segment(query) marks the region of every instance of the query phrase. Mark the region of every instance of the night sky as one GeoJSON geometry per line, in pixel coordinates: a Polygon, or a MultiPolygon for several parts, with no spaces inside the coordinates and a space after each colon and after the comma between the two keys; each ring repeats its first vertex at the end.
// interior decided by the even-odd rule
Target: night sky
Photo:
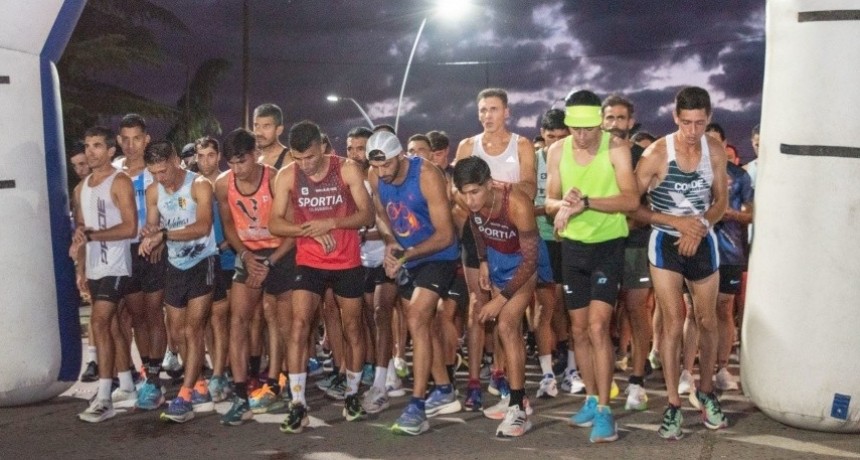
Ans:
{"type": "MultiPolygon", "coordinates": [[[[438,128],[449,133],[453,144],[481,130],[474,97],[484,86],[502,87],[510,93],[510,130],[531,137],[535,135],[541,114],[572,90],[591,89],[603,97],[615,91],[633,100],[641,128],[659,136],[675,129],[670,114],[674,95],[681,86],[696,85],[709,89],[715,109],[713,120],[725,126],[729,139],[745,158],[751,155],[748,132],[759,122],[764,63],[765,1],[623,1],[493,0],[473,1],[465,16],[457,19],[438,17],[431,0],[251,0],[251,108],[263,102],[274,102],[284,109],[287,126],[304,118],[319,122],[342,153],[347,130],[366,123],[352,102],[329,103],[325,97],[330,94],[356,98],[376,123],[394,124],[397,101],[408,57],[422,18],[428,18],[409,74],[398,136],[404,141],[412,134],[438,128]]],[[[111,77],[139,93],[173,105],[185,89],[187,78],[204,59],[221,57],[233,64],[216,92],[215,110],[225,133],[241,124],[242,0],[151,0],[175,13],[188,27],[187,33],[153,25],[168,55],[163,68],[132,72],[111,77]]],[[[162,135],[156,122],[155,137],[162,135]]]]}

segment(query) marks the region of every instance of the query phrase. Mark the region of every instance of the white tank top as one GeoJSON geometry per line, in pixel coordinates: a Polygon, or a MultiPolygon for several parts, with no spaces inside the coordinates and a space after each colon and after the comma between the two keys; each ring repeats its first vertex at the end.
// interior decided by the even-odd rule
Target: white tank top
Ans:
{"type": "Polygon", "coordinates": [[[520,165],[517,147],[519,135],[511,132],[511,138],[505,150],[500,155],[490,155],[483,149],[482,142],[483,133],[475,135],[472,156],[476,156],[485,160],[489,165],[492,179],[498,182],[502,182],[515,184],[520,182],[520,165]]]}
{"type": "MultiPolygon", "coordinates": [[[[121,172],[116,170],[96,187],[88,186],[92,175],[84,179],[81,191],[80,205],[85,227],[97,230],[103,230],[121,224],[121,214],[113,200],[111,193],[112,186],[117,175],[121,172]]],[[[96,280],[110,276],[131,276],[131,266],[130,239],[113,241],[91,241],[86,244],[86,274],[88,279],[96,280]]]]}

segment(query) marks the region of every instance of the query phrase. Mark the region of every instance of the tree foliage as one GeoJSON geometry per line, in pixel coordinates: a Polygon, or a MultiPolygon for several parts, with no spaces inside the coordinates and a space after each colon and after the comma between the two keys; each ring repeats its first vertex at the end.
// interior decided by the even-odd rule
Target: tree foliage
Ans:
{"type": "Polygon", "coordinates": [[[213,113],[212,104],[215,88],[231,64],[225,59],[216,58],[207,60],[200,65],[188,85],[185,92],[177,102],[177,119],[176,123],[167,134],[167,139],[178,146],[207,135],[217,136],[221,134],[221,126],[213,113]]]}

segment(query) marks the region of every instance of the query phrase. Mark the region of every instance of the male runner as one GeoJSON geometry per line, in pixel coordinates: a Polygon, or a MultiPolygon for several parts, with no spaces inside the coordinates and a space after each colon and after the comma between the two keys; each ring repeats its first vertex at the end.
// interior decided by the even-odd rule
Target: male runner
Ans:
{"type": "Polygon", "coordinates": [[[114,365],[125,371],[119,373],[120,389],[131,394],[135,390],[128,367],[127,350],[117,349],[111,331],[111,323],[116,320],[118,304],[128,283],[132,268],[129,242],[137,233],[137,220],[135,214],[134,189],[130,179],[112,166],[110,162],[115,150],[114,134],[105,127],[92,127],[85,132],[84,142],[87,161],[92,173],[84,178],[74,190],[75,213],[76,227],[70,248],[70,255],[75,262],[78,288],[81,292],[89,292],[92,302],[91,324],[92,328],[91,338],[96,347],[100,367],[98,371],[98,392],[88,408],[78,416],[81,420],[96,423],[115,416],[112,401],[111,388],[114,365]]]}
{"type": "Polygon", "coordinates": [[[716,312],[716,303],[719,285],[719,261],[717,243],[711,226],[722,218],[727,206],[726,156],[721,142],[703,134],[711,116],[711,102],[707,91],[698,87],[686,87],[676,95],[673,117],[679,130],[649,145],[637,167],[636,174],[640,192],[648,191],[650,210],[641,205],[634,215],[637,220],[649,222],[653,228],[649,242],[649,257],[653,285],[663,320],[663,331],[661,357],[669,401],[658,434],[665,439],[680,439],[683,435],[681,428],[683,421],[678,392],[679,358],[685,309],[681,287],[686,283],[692,297],[700,334],[700,388],[690,394],[690,402],[702,411],[703,423],[710,429],[725,428],[728,422],[713,391],[712,378],[717,357],[718,336],[716,312]]]}
{"type": "Polygon", "coordinates": [[[322,297],[329,286],[333,289],[337,306],[340,310],[347,347],[345,363],[348,388],[345,394],[344,416],[349,422],[366,416],[357,394],[365,354],[362,322],[363,270],[360,264],[360,239],[358,230],[374,223],[372,207],[364,182],[360,166],[351,160],[323,154],[320,127],[309,121],[303,121],[291,126],[289,140],[293,161],[279,172],[275,187],[275,199],[270,216],[270,229],[273,234],[296,238],[296,273],[292,298],[292,324],[288,338],[289,383],[293,396],[288,415],[281,425],[282,432],[299,433],[309,424],[305,394],[308,353],[308,337],[322,297]]]}

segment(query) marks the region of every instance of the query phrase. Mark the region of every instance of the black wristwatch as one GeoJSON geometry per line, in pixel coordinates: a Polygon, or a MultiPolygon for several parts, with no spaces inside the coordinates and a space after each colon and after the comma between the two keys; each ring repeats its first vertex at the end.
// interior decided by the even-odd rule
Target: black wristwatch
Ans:
{"type": "Polygon", "coordinates": [[[582,199],[584,207],[584,209],[588,209],[590,208],[590,204],[589,197],[587,196],[583,196],[582,199]]]}
{"type": "Polygon", "coordinates": [[[92,234],[94,230],[90,229],[84,231],[85,237],[87,242],[91,242],[92,240],[91,234],[92,234]]]}
{"type": "Polygon", "coordinates": [[[165,226],[165,228],[163,228],[159,231],[163,234],[163,241],[167,241],[168,239],[168,230],[165,226]]]}

